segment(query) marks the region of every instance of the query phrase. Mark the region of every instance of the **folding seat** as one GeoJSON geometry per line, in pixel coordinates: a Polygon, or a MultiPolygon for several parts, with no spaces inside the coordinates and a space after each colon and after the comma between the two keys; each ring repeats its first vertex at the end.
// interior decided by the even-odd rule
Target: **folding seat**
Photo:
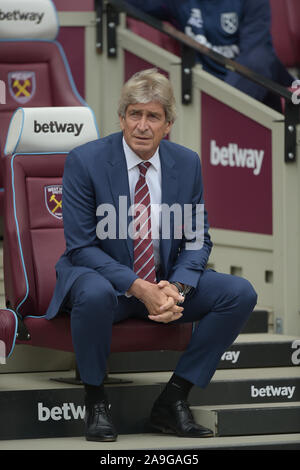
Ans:
{"type": "Polygon", "coordinates": [[[300,68],[300,30],[299,26],[300,22],[300,4],[299,0],[291,0],[288,2],[286,2],[286,6],[288,15],[289,25],[293,40],[296,56],[296,64],[299,70],[300,68]]]}
{"type": "MultiPolygon", "coordinates": [[[[65,249],[62,212],[62,178],[66,154],[73,148],[84,142],[99,138],[92,111],[88,107],[49,108],[20,108],[14,113],[9,129],[5,150],[5,176],[7,182],[4,213],[5,223],[4,243],[5,247],[4,271],[5,291],[7,309],[0,310],[0,344],[5,344],[6,358],[12,354],[15,344],[19,343],[65,351],[73,351],[69,316],[60,314],[51,320],[44,319],[54,288],[56,279],[54,266],[65,249]],[[62,132],[67,123],[82,125],[82,131],[78,137],[71,132],[72,126],[62,132]],[[55,123],[50,127],[49,122],[55,123]]],[[[112,352],[164,350],[185,350],[192,332],[192,325],[167,325],[133,319],[128,319],[113,326],[112,352]]]]}
{"type": "Polygon", "coordinates": [[[299,10],[299,1],[289,0],[288,2],[285,0],[270,0],[272,18],[271,31],[274,47],[278,56],[284,65],[288,68],[298,68],[300,64],[300,50],[295,41],[295,36],[291,27],[292,15],[292,4],[297,4],[299,10]]]}
{"type": "MultiPolygon", "coordinates": [[[[13,112],[19,107],[81,106],[86,104],[77,91],[62,47],[55,39],[59,30],[58,20],[55,8],[51,0],[32,0],[28,2],[20,0],[0,0],[0,83],[5,84],[6,94],[6,104],[0,104],[0,165],[2,165],[3,149],[7,134],[8,126],[13,112]]],[[[3,209],[4,188],[3,171],[0,166],[0,215],[3,209]]]]}

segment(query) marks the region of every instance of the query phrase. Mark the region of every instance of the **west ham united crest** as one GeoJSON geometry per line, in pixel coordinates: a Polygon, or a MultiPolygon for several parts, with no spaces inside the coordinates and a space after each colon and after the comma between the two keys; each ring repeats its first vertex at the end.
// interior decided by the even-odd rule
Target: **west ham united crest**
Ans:
{"type": "Polygon", "coordinates": [[[61,220],[63,216],[62,211],[62,185],[51,185],[49,186],[45,186],[45,201],[46,207],[50,214],[55,217],[61,220]]]}
{"type": "Polygon", "coordinates": [[[222,13],[221,16],[221,25],[224,31],[228,33],[229,34],[234,34],[237,30],[239,25],[239,21],[238,16],[236,12],[231,12],[229,13],[222,13]]]}
{"type": "Polygon", "coordinates": [[[19,103],[24,104],[31,100],[35,93],[36,87],[36,79],[35,72],[16,71],[8,73],[8,85],[10,93],[13,99],[19,103]]]}

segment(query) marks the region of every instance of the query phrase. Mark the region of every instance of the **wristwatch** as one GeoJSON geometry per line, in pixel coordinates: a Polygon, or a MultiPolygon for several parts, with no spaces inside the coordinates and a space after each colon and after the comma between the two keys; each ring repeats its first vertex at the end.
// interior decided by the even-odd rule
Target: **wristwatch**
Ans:
{"type": "Polygon", "coordinates": [[[182,304],[184,301],[186,296],[190,291],[192,288],[191,286],[184,284],[182,284],[176,281],[170,283],[174,285],[175,285],[178,290],[179,294],[184,297],[184,300],[182,301],[178,301],[177,304],[182,304]]]}

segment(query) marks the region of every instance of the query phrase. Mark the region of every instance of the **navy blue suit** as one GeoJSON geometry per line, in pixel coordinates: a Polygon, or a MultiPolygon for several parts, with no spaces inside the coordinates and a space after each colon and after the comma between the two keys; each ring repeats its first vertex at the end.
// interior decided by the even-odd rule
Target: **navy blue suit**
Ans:
{"type": "MultiPolygon", "coordinates": [[[[63,180],[63,213],[66,244],[66,251],[56,265],[57,282],[54,294],[46,315],[50,320],[63,308],[70,309],[73,340],[80,375],[84,382],[96,385],[100,384],[105,374],[107,360],[110,350],[112,324],[133,315],[149,320],[143,303],[133,297],[128,298],[124,295],[137,277],[133,270],[133,242],[126,232],[131,219],[127,209],[131,205],[126,161],[122,143],[122,133],[117,133],[74,149],[67,157],[63,180]],[[96,215],[97,207],[107,204],[115,208],[116,237],[99,239],[96,232],[97,223],[104,217],[96,215]],[[123,201],[120,205],[120,195],[123,201]]],[[[187,249],[185,238],[175,237],[172,225],[169,238],[160,240],[160,252],[161,264],[158,275],[162,279],[181,282],[194,288],[192,295],[184,302],[184,316],[177,321],[200,321],[187,350],[183,355],[176,370],[178,374],[201,386],[205,386],[209,381],[225,349],[232,343],[256,304],[256,295],[251,285],[244,279],[214,272],[206,268],[212,245],[208,231],[207,213],[204,215],[204,238],[202,246],[197,249],[187,249]]],[[[164,139],[160,145],[160,155],[162,175],[162,202],[170,206],[175,203],[196,205],[203,203],[203,190],[200,160],[195,152],[164,139]]]]}

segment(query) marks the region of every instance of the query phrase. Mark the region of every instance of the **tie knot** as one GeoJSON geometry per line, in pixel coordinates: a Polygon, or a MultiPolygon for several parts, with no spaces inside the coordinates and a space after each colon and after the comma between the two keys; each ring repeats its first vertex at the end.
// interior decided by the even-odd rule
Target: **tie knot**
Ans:
{"type": "Polygon", "coordinates": [[[150,162],[143,162],[138,165],[140,173],[144,178],[147,171],[151,164],[150,162]]]}

